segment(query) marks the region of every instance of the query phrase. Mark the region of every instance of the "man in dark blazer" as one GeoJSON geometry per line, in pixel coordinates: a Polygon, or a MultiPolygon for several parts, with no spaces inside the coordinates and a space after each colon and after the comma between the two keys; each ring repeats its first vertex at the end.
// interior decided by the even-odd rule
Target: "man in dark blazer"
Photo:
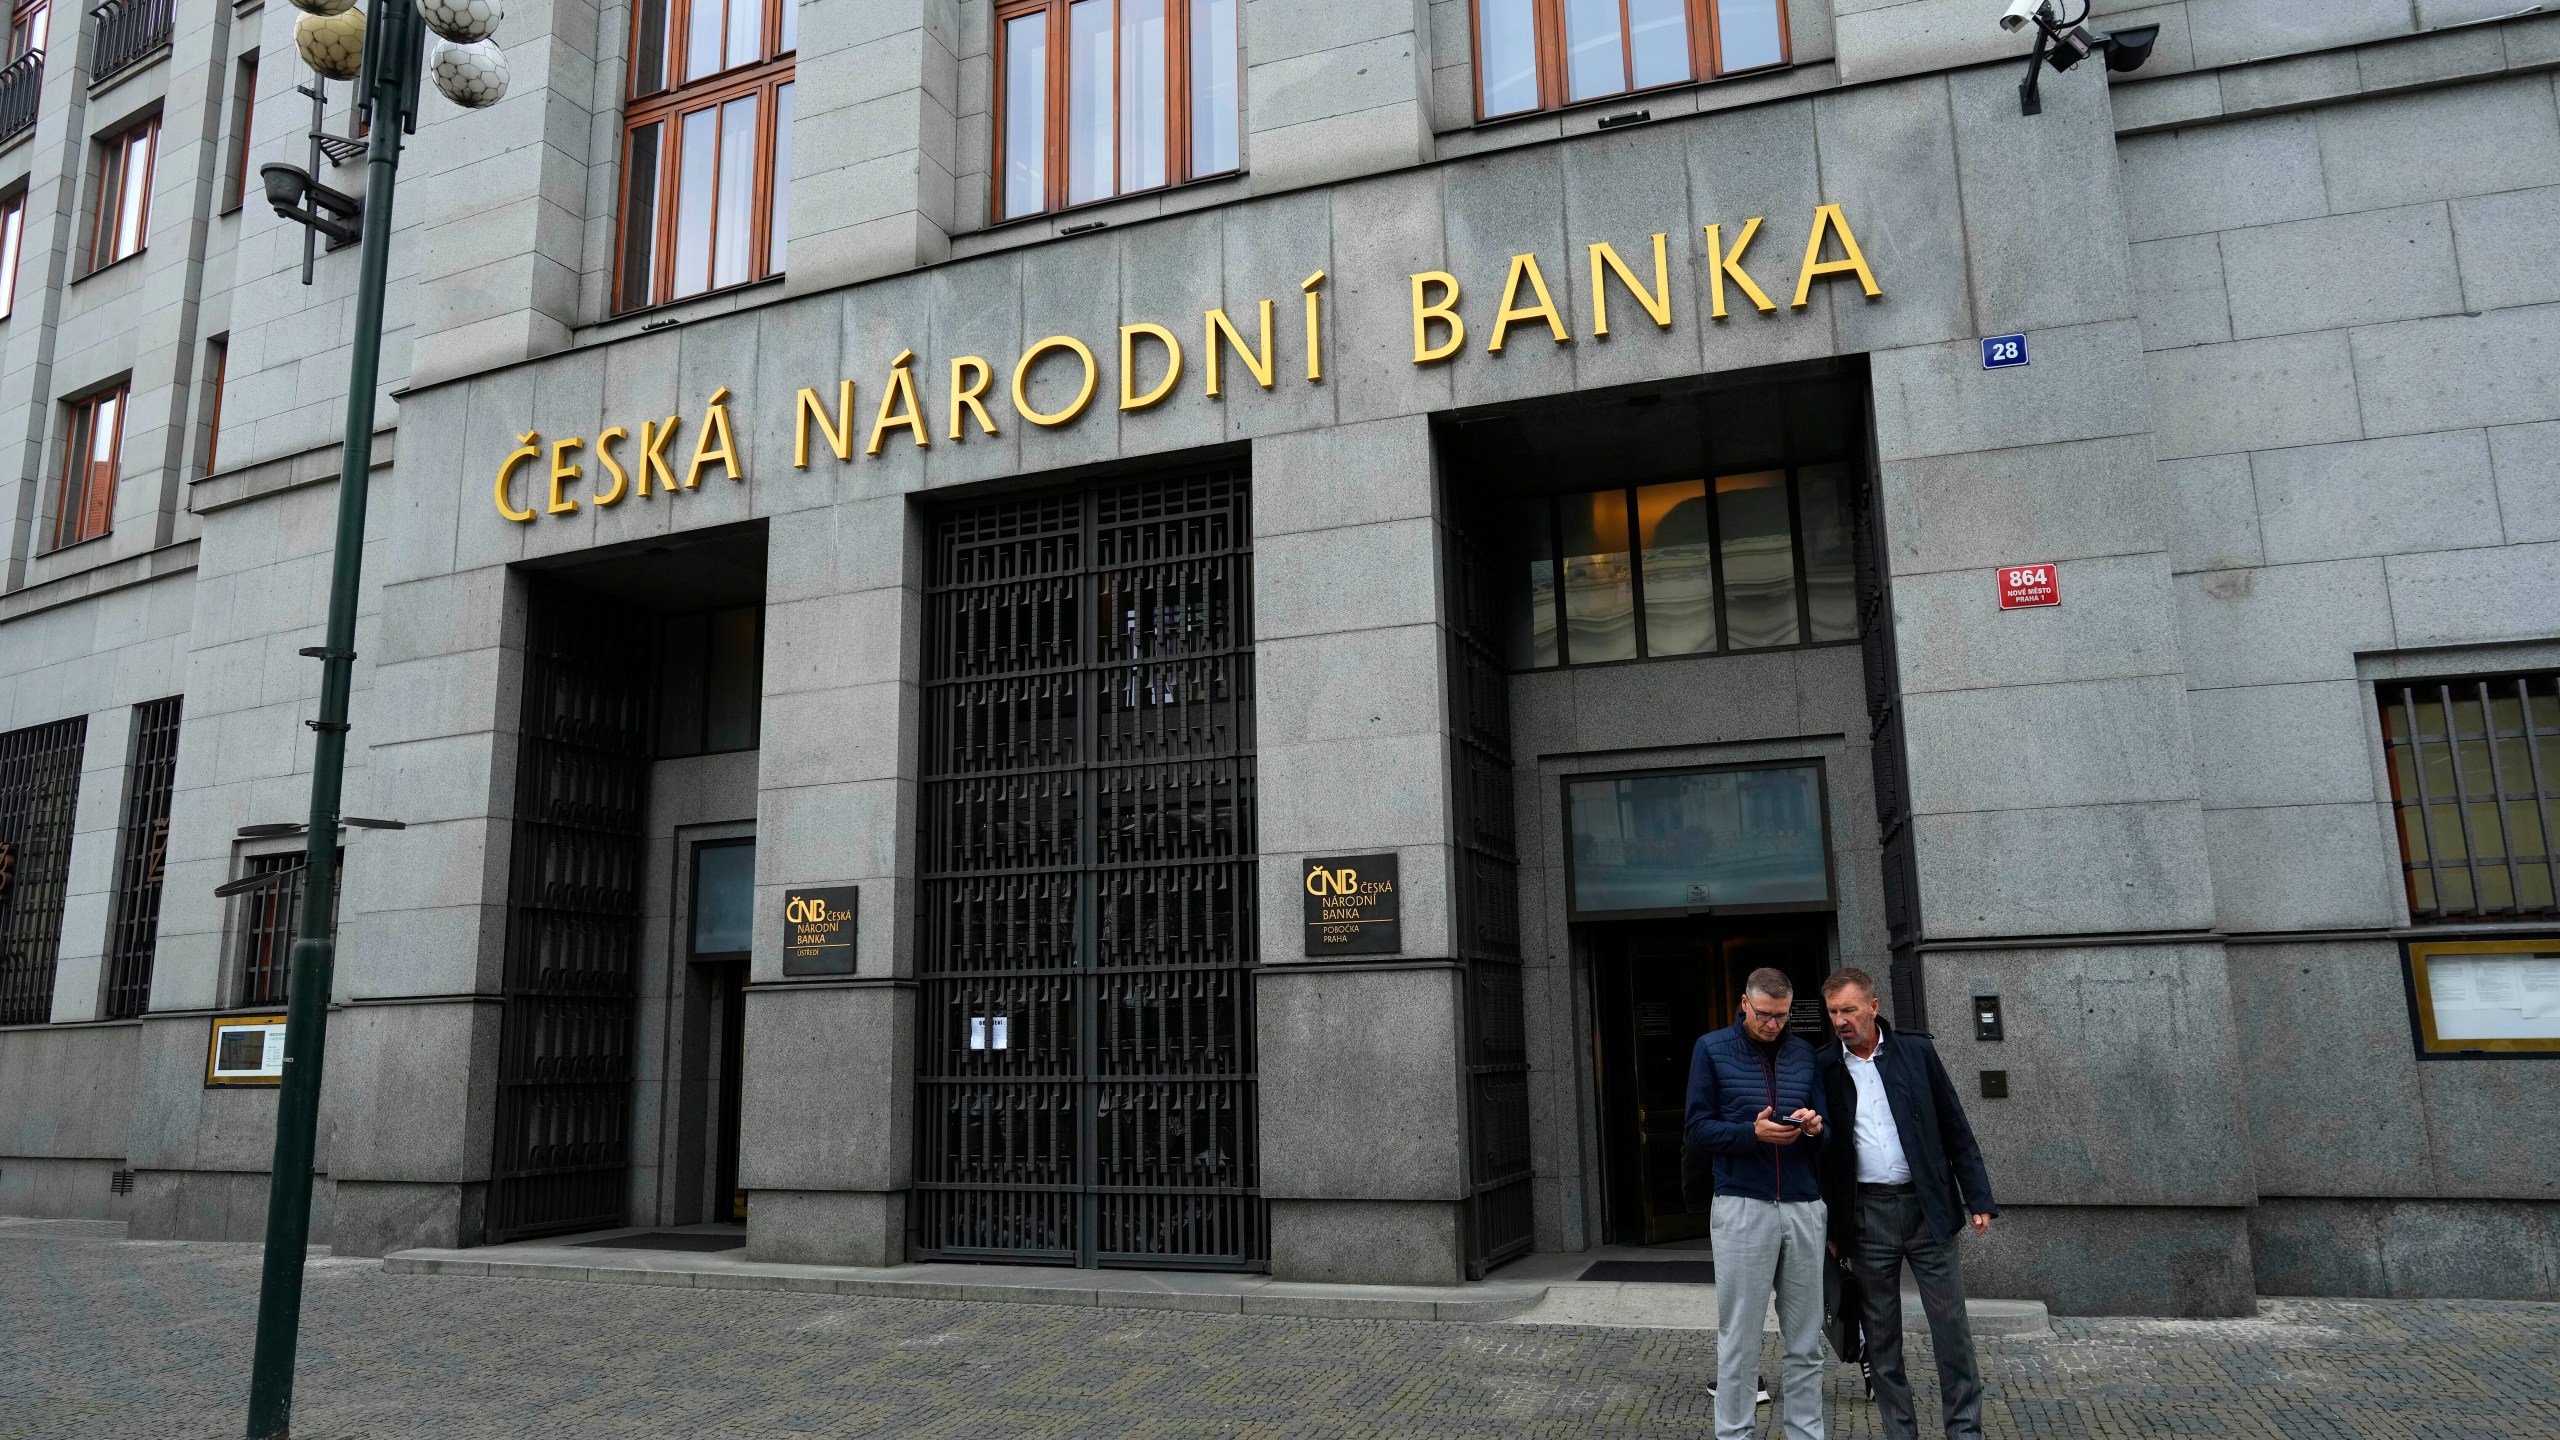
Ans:
{"type": "Polygon", "coordinates": [[[1863,1327],[1875,1398],[1887,1440],[1916,1440],[1917,1420],[1902,1349],[1901,1270],[1907,1262],[1917,1282],[1931,1331],[1939,1374],[1942,1416],[1948,1440],[1977,1440],[1981,1433],[1981,1387],[1954,1241],[1968,1223],[1976,1237],[1985,1234],[1997,1211],[1980,1151],[1951,1081],[1927,1036],[1895,1031],[1882,1019],[1873,979],[1858,969],[1842,969],[1824,982],[1826,1010],[1840,1044],[1822,1051],[1828,1113],[1834,1137],[1819,1157],[1831,1249],[1848,1263],[1864,1291],[1863,1327]]]}

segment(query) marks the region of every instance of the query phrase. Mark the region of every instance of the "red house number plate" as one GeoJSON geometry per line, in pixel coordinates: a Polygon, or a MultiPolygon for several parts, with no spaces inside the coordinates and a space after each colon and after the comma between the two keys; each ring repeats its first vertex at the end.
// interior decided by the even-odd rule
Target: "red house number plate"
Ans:
{"type": "Polygon", "coordinates": [[[2011,609],[2058,605],[2059,599],[2056,567],[2049,564],[2003,567],[1998,571],[2000,608],[2011,609]]]}

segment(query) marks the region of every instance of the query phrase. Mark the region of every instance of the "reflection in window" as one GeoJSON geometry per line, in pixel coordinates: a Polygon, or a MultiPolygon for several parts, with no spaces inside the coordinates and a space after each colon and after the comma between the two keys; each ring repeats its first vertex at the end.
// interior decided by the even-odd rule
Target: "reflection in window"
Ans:
{"type": "Polygon", "coordinates": [[[1578,663],[1635,658],[1638,654],[1634,610],[1634,570],[1629,557],[1627,495],[1622,490],[1565,498],[1558,503],[1562,548],[1563,595],[1567,644],[1578,663]]]}
{"type": "Polygon", "coordinates": [[[761,606],[745,606],[667,618],[662,632],[659,693],[659,755],[664,758],[757,749],[761,684],[761,606]]]}
{"type": "Polygon", "coordinates": [[[1507,597],[1513,665],[1523,668],[1851,641],[1859,635],[1855,567],[1858,495],[1850,466],[1835,462],[1511,503],[1502,533],[1503,567],[1515,587],[1507,597]]]}
{"type": "Polygon", "coordinates": [[[1473,0],[1479,116],[1486,119],[1596,100],[1637,91],[1787,63],[1780,0],[1473,0]]]}
{"type": "Polygon", "coordinates": [[[1007,219],[1163,187],[1169,183],[1232,171],[1238,165],[1237,0],[1014,0],[1000,5],[997,219],[1007,219]]]}
{"type": "Polygon", "coordinates": [[[752,839],[698,844],[694,848],[694,867],[691,894],[691,950],[695,958],[746,953],[751,947],[755,845],[752,839]]]}
{"type": "Polygon", "coordinates": [[[1819,769],[1810,763],[1781,766],[1575,779],[1568,783],[1571,907],[1574,914],[1683,913],[1695,907],[1802,907],[1829,904],[1828,848],[1819,769]]]}
{"type": "Polygon", "coordinates": [[[616,309],[629,310],[761,280],[782,272],[787,247],[793,77],[797,4],[789,0],[643,0],[635,7],[624,140],[624,186],[614,294],[616,309]]]}

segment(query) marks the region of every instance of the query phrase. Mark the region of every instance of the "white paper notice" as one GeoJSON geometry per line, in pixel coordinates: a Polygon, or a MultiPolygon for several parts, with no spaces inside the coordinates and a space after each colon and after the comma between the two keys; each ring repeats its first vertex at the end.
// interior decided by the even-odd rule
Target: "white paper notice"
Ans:
{"type": "Polygon", "coordinates": [[[2475,1003],[2470,960],[2430,959],[2427,965],[2430,998],[2436,1012],[2471,1009],[2475,1003]]]}
{"type": "Polygon", "coordinates": [[[2486,1009],[2515,1009],[2521,1005],[2520,969],[2522,961],[2503,958],[2483,958],[2472,962],[2473,1008],[2486,1009]]]}
{"type": "Polygon", "coordinates": [[[2522,974],[2522,1011],[2526,1019],[2560,1019],[2560,955],[2536,955],[2521,962],[2522,974]]]}
{"type": "MultiPolygon", "coordinates": [[[[267,1028],[264,1038],[261,1069],[262,1073],[281,1074],[285,1041],[285,1029],[281,1026],[267,1028]]],[[[2555,962],[2555,972],[2560,972],[2560,962],[2555,962]]]]}
{"type": "Polygon", "coordinates": [[[982,1051],[988,1049],[988,1016],[973,1016],[969,1018],[968,1033],[968,1046],[970,1050],[982,1051]]]}

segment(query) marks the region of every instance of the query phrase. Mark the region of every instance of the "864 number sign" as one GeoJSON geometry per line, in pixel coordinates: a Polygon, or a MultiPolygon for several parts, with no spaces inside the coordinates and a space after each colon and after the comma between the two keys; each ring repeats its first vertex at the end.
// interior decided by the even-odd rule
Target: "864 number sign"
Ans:
{"type": "Polygon", "coordinates": [[[2050,563],[2004,567],[1997,572],[2000,608],[2004,610],[2059,605],[2057,568],[2050,563]]]}

